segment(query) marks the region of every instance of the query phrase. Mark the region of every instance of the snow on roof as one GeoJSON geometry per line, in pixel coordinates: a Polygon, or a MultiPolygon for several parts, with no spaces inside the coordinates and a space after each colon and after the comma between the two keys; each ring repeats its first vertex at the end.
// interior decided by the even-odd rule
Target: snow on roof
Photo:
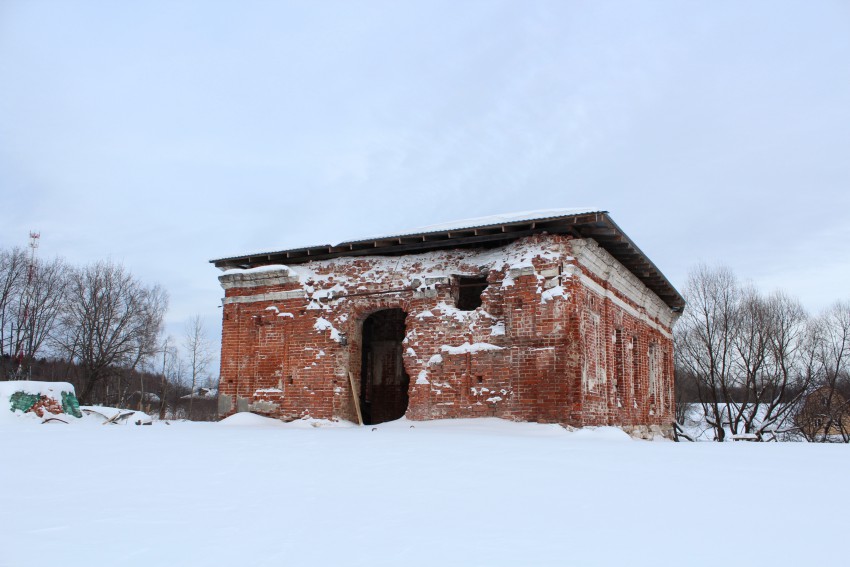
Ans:
{"type": "Polygon", "coordinates": [[[394,238],[417,234],[467,229],[486,226],[541,220],[598,212],[603,212],[598,208],[576,208],[572,209],[547,209],[500,214],[481,217],[471,218],[430,225],[408,230],[401,233],[376,236],[350,241],[355,242],[363,240],[376,240],[384,238],[394,238]]]}
{"type": "MultiPolygon", "coordinates": [[[[458,230],[512,223],[559,218],[582,214],[605,212],[599,208],[591,207],[589,208],[552,209],[546,209],[499,214],[481,217],[463,219],[409,229],[400,232],[373,236],[366,236],[347,240],[334,244],[319,244],[307,246],[295,247],[291,246],[246,253],[231,254],[220,259],[256,256],[274,254],[284,249],[294,250],[327,247],[337,247],[351,243],[386,239],[453,230],[458,230]]],[[[216,259],[210,261],[216,263],[216,259]]]]}

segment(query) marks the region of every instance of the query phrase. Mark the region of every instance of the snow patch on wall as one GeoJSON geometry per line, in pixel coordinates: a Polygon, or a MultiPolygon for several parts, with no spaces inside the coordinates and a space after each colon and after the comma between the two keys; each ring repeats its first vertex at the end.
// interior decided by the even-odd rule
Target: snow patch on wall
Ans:
{"type": "Polygon", "coordinates": [[[546,303],[553,300],[557,297],[563,298],[567,298],[569,296],[563,287],[564,286],[558,285],[542,292],[541,297],[541,303],[546,303]]]}
{"type": "Polygon", "coordinates": [[[458,309],[455,305],[450,305],[444,301],[440,301],[436,307],[441,313],[443,315],[453,318],[459,322],[463,323],[475,313],[474,311],[465,311],[458,309]]]}
{"type": "Polygon", "coordinates": [[[426,370],[421,370],[418,375],[415,383],[418,384],[426,384],[424,385],[430,384],[429,380],[427,378],[428,375],[426,370]]]}
{"type": "Polygon", "coordinates": [[[468,341],[458,346],[442,345],[441,350],[446,353],[451,355],[471,353],[475,353],[485,351],[496,351],[503,350],[503,347],[502,347],[488,343],[479,342],[470,344],[468,341]]]}
{"type": "Polygon", "coordinates": [[[320,316],[316,321],[313,328],[320,332],[323,332],[330,329],[330,338],[336,342],[340,342],[342,337],[341,333],[326,319],[320,316]]]}

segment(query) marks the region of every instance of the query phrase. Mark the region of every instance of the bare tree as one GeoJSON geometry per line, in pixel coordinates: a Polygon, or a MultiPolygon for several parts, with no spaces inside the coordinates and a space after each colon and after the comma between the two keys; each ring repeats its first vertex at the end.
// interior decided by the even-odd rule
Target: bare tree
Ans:
{"type": "Polygon", "coordinates": [[[31,259],[23,249],[15,248],[10,250],[0,250],[0,352],[21,356],[16,361],[17,370],[30,366],[32,360],[39,352],[54,329],[63,304],[68,268],[64,261],[58,258],[51,261],[34,261],[30,267],[31,259]]]}
{"type": "Polygon", "coordinates": [[[710,269],[700,266],[690,274],[685,293],[688,308],[676,328],[677,363],[682,373],[696,381],[698,396],[707,424],[713,431],[715,441],[724,441],[729,431],[732,435],[747,434],[761,440],[775,434],[793,414],[805,394],[812,373],[808,372],[808,317],[798,301],[778,292],[765,298],[754,288],[741,286],[727,268],[710,269]]]}
{"type": "Polygon", "coordinates": [[[724,425],[728,422],[732,388],[734,384],[732,371],[734,350],[734,341],[737,331],[737,309],[741,300],[739,287],[733,273],[726,268],[711,269],[704,265],[700,265],[690,273],[685,289],[685,296],[688,306],[676,327],[675,341],[677,362],[682,368],[696,377],[699,398],[707,424],[713,429],[715,440],[723,441],[725,437],[724,425]]]}
{"type": "Polygon", "coordinates": [[[167,386],[167,381],[166,372],[169,349],[170,335],[164,339],[161,349],[162,359],[162,369],[160,377],[160,391],[159,395],[160,399],[159,418],[161,420],[165,420],[167,386]]]}
{"type": "Polygon", "coordinates": [[[159,286],[147,287],[138,281],[120,265],[109,261],[101,261],[73,271],[69,277],[67,303],[61,319],[61,331],[56,338],[56,346],[70,360],[76,361],[83,373],[84,386],[79,398],[85,403],[90,401],[95,386],[116,375],[119,368],[135,369],[141,361],[155,354],[164,314],[167,307],[167,295],[159,286]]]}
{"type": "Polygon", "coordinates": [[[186,364],[180,355],[179,349],[175,347],[169,349],[168,363],[166,368],[167,380],[171,391],[169,397],[171,404],[171,414],[172,418],[183,418],[187,417],[183,410],[181,403],[181,396],[186,394],[189,388],[186,384],[187,376],[186,364]]]}
{"type": "Polygon", "coordinates": [[[200,315],[194,315],[187,324],[184,337],[184,349],[186,356],[187,371],[191,380],[191,391],[189,405],[189,419],[192,419],[193,402],[196,394],[196,388],[199,382],[205,375],[212,360],[211,347],[205,333],[203,321],[200,315]]]}
{"type": "Polygon", "coordinates": [[[162,420],[166,419],[169,402],[172,406],[171,416],[175,417],[176,401],[172,399],[173,395],[177,392],[184,379],[184,364],[180,357],[179,350],[173,343],[175,342],[172,336],[168,336],[164,340],[158,353],[162,357],[157,360],[161,365],[161,372],[159,392],[160,401],[159,418],[162,420]]]}
{"type": "Polygon", "coordinates": [[[850,442],[850,360],[850,302],[837,302],[823,312],[817,319],[813,328],[812,347],[812,355],[810,363],[813,390],[797,415],[797,422],[806,438],[811,441],[822,442],[839,440],[846,443],[850,442]]]}
{"type": "Polygon", "coordinates": [[[768,309],[757,291],[750,286],[741,290],[741,299],[736,307],[734,315],[736,320],[734,328],[732,366],[728,381],[734,388],[730,399],[725,400],[727,423],[733,435],[740,433],[752,433],[752,426],[759,410],[757,384],[767,364],[769,336],[771,332],[768,309]]]}
{"type": "Polygon", "coordinates": [[[36,261],[32,281],[21,294],[15,314],[16,330],[14,334],[16,342],[21,345],[28,358],[27,363],[36,356],[51,334],[55,332],[58,317],[64,307],[69,271],[67,264],[61,259],[57,258],[51,261],[36,261]]]}
{"type": "Polygon", "coordinates": [[[809,355],[808,345],[809,331],[809,318],[798,301],[780,292],[765,298],[752,291],[743,303],[737,343],[738,363],[745,386],[743,395],[738,402],[739,410],[732,424],[732,429],[755,434],[758,439],[763,439],[769,431],[778,431],[788,421],[807,392],[811,376],[807,371],[809,355]]]}
{"type": "Polygon", "coordinates": [[[14,314],[27,273],[27,255],[24,249],[15,247],[9,250],[0,250],[0,355],[7,352],[10,357],[14,355],[15,344],[13,336],[15,332],[15,318],[14,314]]]}

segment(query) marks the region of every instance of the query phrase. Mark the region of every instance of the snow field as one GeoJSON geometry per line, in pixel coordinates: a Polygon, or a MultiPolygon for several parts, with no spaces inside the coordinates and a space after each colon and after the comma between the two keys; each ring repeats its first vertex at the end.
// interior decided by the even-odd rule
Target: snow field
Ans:
{"type": "Polygon", "coordinates": [[[68,566],[107,564],[131,566],[434,565],[492,566],[547,565],[716,565],[719,556],[732,557],[735,564],[810,565],[843,557],[844,511],[850,504],[850,489],[842,477],[850,464],[849,448],[838,445],[729,443],[725,444],[634,441],[613,428],[569,432],[555,425],[513,423],[492,419],[421,422],[400,421],[371,427],[326,427],[327,423],[286,425],[248,415],[222,423],[158,423],[145,427],[38,425],[30,421],[0,426],[0,567],[31,565],[33,555],[68,566]]]}

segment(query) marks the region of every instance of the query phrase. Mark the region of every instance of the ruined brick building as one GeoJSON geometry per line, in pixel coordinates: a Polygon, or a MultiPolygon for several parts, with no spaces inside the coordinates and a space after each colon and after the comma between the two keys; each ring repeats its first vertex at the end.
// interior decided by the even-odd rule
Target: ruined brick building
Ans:
{"type": "Polygon", "coordinates": [[[289,420],[305,417],[358,421],[358,409],[366,424],[407,417],[414,420],[485,416],[573,425],[617,425],[637,431],[667,427],[674,420],[672,326],[685,303],[679,293],[605,212],[551,211],[469,221],[393,236],[212,260],[224,273],[219,278],[224,291],[219,415],[250,411],[289,420]]]}

